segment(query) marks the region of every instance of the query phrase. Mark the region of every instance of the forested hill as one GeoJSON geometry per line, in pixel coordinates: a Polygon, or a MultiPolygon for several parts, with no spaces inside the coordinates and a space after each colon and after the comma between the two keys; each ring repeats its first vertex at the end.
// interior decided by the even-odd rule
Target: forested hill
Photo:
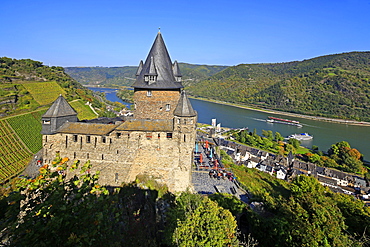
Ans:
{"type": "MultiPolygon", "coordinates": [[[[98,85],[107,87],[111,87],[130,86],[134,83],[137,66],[126,66],[124,67],[66,67],[65,70],[69,75],[79,82],[84,85],[98,85]]],[[[183,76],[183,81],[185,86],[194,83],[196,83],[207,78],[228,67],[226,66],[198,65],[189,64],[185,63],[179,63],[180,70],[183,76]]]]}
{"type": "Polygon", "coordinates": [[[370,121],[370,52],[353,52],[347,53],[323,56],[307,60],[283,63],[259,64],[242,64],[228,68],[200,82],[188,87],[188,92],[192,95],[206,98],[267,108],[304,114],[370,121]]]}
{"type": "Polygon", "coordinates": [[[15,59],[4,57],[0,57],[0,101],[1,107],[0,112],[0,116],[6,116],[32,111],[46,106],[50,104],[61,94],[69,101],[76,100],[80,100],[85,103],[89,100],[96,107],[101,107],[101,104],[94,97],[92,93],[75,80],[65,73],[63,68],[54,66],[50,67],[41,64],[43,63],[29,59],[15,59]]]}

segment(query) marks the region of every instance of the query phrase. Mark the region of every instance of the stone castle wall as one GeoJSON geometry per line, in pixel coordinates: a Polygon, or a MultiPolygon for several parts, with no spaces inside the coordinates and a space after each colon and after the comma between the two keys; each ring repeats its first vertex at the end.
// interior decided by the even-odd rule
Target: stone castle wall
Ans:
{"type": "Polygon", "coordinates": [[[153,176],[159,182],[167,184],[171,191],[184,191],[191,185],[191,175],[192,157],[195,140],[195,126],[196,120],[193,116],[192,118],[175,118],[174,132],[114,131],[107,136],[87,135],[65,134],[60,133],[52,135],[43,135],[44,162],[49,165],[55,157],[56,152],[59,152],[61,157],[67,157],[71,160],[79,160],[83,163],[90,159],[92,166],[92,171],[101,171],[99,182],[104,185],[118,186],[122,184],[134,181],[137,175],[142,174],[147,174],[153,176]]]}
{"type": "Polygon", "coordinates": [[[135,89],[134,99],[135,105],[135,110],[134,114],[136,119],[173,119],[173,113],[178,103],[180,96],[180,90],[145,90],[135,89]]]}

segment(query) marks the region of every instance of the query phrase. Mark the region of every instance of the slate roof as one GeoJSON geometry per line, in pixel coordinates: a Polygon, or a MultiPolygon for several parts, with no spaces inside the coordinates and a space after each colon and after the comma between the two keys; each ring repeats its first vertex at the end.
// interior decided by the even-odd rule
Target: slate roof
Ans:
{"type": "Polygon", "coordinates": [[[175,117],[176,116],[185,117],[192,117],[197,115],[196,110],[195,112],[187,96],[186,95],[185,91],[182,91],[178,104],[174,112],[175,117]]]}
{"type": "Polygon", "coordinates": [[[113,131],[117,126],[118,125],[110,124],[104,124],[92,123],[72,122],[65,122],[60,128],[57,132],[60,133],[76,134],[95,135],[106,135],[113,131]]]}
{"type": "MultiPolygon", "coordinates": [[[[132,86],[135,88],[146,89],[178,89],[183,88],[183,85],[179,82],[176,81],[173,70],[173,65],[172,63],[164,41],[160,32],[159,31],[149,53],[144,64],[140,63],[137,73],[137,77],[135,82],[132,86]],[[157,76],[156,82],[151,82],[149,83],[144,81],[144,76],[154,75],[157,76]]],[[[176,74],[181,74],[176,66],[176,74]]]]}
{"type": "Polygon", "coordinates": [[[48,118],[70,116],[77,115],[76,111],[71,107],[62,95],[60,95],[53,103],[52,105],[46,112],[42,117],[44,118],[48,118]]]}
{"type": "Polygon", "coordinates": [[[118,131],[153,131],[172,132],[173,130],[173,120],[161,119],[150,120],[144,119],[130,119],[132,120],[128,120],[121,124],[115,129],[118,131]]]}

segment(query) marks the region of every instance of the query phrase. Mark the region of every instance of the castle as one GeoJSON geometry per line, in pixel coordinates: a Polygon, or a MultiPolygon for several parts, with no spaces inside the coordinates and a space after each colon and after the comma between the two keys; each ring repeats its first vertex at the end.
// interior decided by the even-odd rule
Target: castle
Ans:
{"type": "Polygon", "coordinates": [[[57,99],[42,117],[43,151],[43,162],[50,164],[58,151],[61,156],[82,162],[91,161],[93,171],[100,171],[99,183],[106,185],[115,186],[135,180],[136,176],[142,174],[150,176],[160,183],[166,184],[171,191],[184,191],[191,185],[191,172],[196,133],[197,114],[186,95],[181,82],[182,76],[177,61],[172,63],[160,31],[159,31],[144,63],[140,61],[133,86],[134,90],[134,117],[119,119],[96,119],[88,121],[79,121],[74,110],[61,95],[57,99]]]}

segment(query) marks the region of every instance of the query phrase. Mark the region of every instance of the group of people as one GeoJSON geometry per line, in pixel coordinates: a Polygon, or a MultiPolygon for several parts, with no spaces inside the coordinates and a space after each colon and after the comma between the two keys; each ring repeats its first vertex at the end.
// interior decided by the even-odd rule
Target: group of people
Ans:
{"type": "Polygon", "coordinates": [[[209,174],[210,178],[214,178],[219,180],[222,179],[227,179],[231,181],[235,180],[234,179],[234,178],[233,174],[224,170],[215,170],[213,169],[209,171],[209,174]]]}

